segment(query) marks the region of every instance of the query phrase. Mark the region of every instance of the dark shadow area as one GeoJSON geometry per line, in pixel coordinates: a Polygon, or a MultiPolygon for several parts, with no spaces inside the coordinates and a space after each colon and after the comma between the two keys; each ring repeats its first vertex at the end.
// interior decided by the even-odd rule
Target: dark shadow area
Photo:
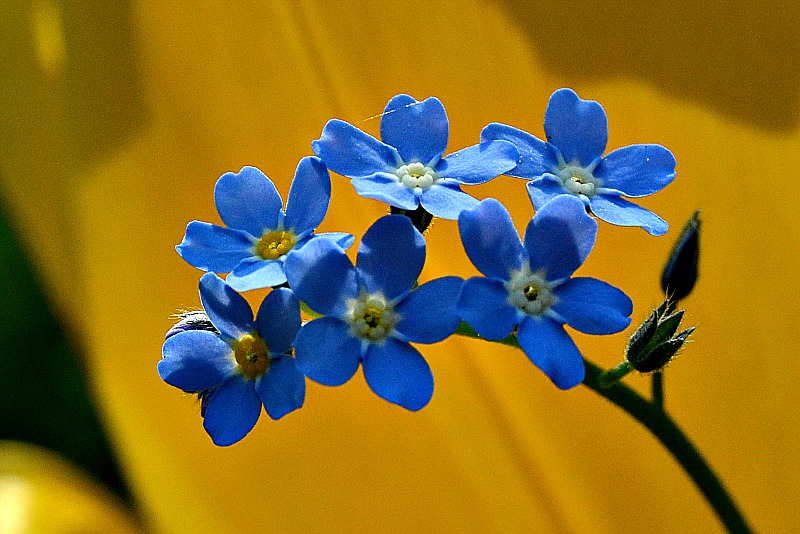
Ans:
{"type": "Polygon", "coordinates": [[[55,315],[4,213],[0,211],[0,306],[0,423],[0,440],[13,440],[29,442],[52,450],[75,464],[118,495],[129,506],[133,505],[131,493],[124,480],[100,421],[87,385],[86,376],[76,343],[69,337],[55,315]]]}
{"type": "MultiPolygon", "coordinates": [[[[99,0],[7,0],[0,3],[0,48],[4,52],[0,67],[0,184],[14,184],[8,190],[29,191],[27,201],[37,206],[51,226],[49,231],[63,243],[62,255],[70,256],[73,218],[68,208],[77,177],[130,140],[147,117],[136,60],[132,5],[128,0],[110,3],[99,0]]],[[[125,482],[97,410],[87,376],[80,343],[65,330],[42,286],[19,236],[28,235],[27,245],[39,245],[34,236],[9,222],[13,204],[0,197],[0,401],[0,439],[26,441],[49,449],[68,459],[119,496],[131,509],[135,508],[130,488],[125,482]]],[[[75,273],[76,292],[82,282],[75,273]]]]}
{"type": "Polygon", "coordinates": [[[738,122],[764,129],[785,132],[797,128],[800,112],[800,3],[737,0],[628,2],[587,2],[580,0],[553,1],[541,0],[524,1],[495,0],[527,36],[534,53],[547,69],[570,82],[597,79],[629,78],[642,81],[664,92],[709,108],[738,122]]]}

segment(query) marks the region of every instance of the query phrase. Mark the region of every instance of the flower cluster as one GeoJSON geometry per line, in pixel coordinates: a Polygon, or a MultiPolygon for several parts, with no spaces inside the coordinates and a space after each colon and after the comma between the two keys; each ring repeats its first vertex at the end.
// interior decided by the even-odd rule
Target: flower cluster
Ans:
{"type": "Polygon", "coordinates": [[[382,114],[379,140],[342,120],[330,120],[312,146],[315,155],[300,160],[285,207],[272,181],[254,166],[220,176],[213,194],[223,226],[193,220],[176,250],[191,265],[207,272],[199,281],[202,310],[185,312],[167,334],[157,372],[166,383],[199,396],[204,427],[216,445],[230,445],[242,439],[256,424],[262,408],[275,420],[304,405],[306,378],[327,386],[343,385],[361,368],[368,386],[381,398],[415,412],[432,399],[435,383],[429,364],[413,344],[436,344],[459,330],[493,342],[513,335],[525,354],[559,389],[573,388],[585,379],[584,359],[563,325],[588,334],[612,334],[628,327],[633,303],[622,291],[598,279],[572,276],[594,248],[599,219],[619,225],[639,226],[655,236],[665,233],[667,224],[656,215],[621,198],[648,195],[666,186],[674,177],[675,159],[660,145],[633,145],[602,156],[607,140],[607,117],[598,103],[582,100],[568,88],[552,95],[545,119],[546,142],[510,126],[490,123],[480,134],[480,143],[446,155],[450,124],[441,101],[432,97],[420,102],[405,94],[392,97],[382,114]],[[394,214],[377,219],[362,237],[354,264],[346,253],[355,237],[344,233],[314,233],[327,213],[331,193],[329,169],[348,178],[359,195],[388,203],[394,214]],[[481,275],[466,279],[447,276],[419,283],[426,256],[425,221],[433,216],[457,221],[465,252],[481,275]],[[530,179],[527,189],[535,210],[521,240],[505,207],[495,199],[476,200],[461,187],[484,183],[503,174],[530,179]],[[240,292],[271,287],[255,315],[240,292]],[[409,212],[423,212],[428,218],[409,219],[409,212]],[[311,320],[301,321],[301,306],[307,310],[311,320]]]}

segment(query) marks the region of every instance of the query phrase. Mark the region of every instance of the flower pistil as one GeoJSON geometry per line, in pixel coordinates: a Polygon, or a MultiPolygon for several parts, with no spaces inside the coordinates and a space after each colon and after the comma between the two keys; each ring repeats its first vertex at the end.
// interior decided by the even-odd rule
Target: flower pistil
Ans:
{"type": "Polygon", "coordinates": [[[268,371],[270,362],[269,351],[265,341],[256,333],[244,335],[234,343],[234,356],[241,374],[247,378],[256,378],[262,375],[268,371]]]}
{"type": "Polygon", "coordinates": [[[394,328],[399,319],[394,310],[394,306],[385,299],[380,293],[370,294],[365,292],[350,303],[350,322],[351,332],[354,336],[370,342],[380,342],[387,338],[394,328]]]}
{"type": "Polygon", "coordinates": [[[419,188],[424,191],[429,189],[439,178],[434,170],[430,167],[418,162],[414,162],[401,165],[395,172],[400,182],[406,187],[410,189],[414,189],[419,188]]]}
{"type": "Polygon", "coordinates": [[[508,293],[508,303],[531,316],[538,316],[546,312],[554,302],[555,298],[552,291],[554,285],[547,282],[543,272],[532,273],[526,264],[522,269],[511,274],[509,281],[505,282],[508,293]]]}
{"type": "Polygon", "coordinates": [[[602,185],[601,181],[593,175],[590,169],[578,165],[570,164],[561,164],[554,171],[557,177],[561,180],[562,186],[568,193],[590,197],[595,196],[602,185]]]}

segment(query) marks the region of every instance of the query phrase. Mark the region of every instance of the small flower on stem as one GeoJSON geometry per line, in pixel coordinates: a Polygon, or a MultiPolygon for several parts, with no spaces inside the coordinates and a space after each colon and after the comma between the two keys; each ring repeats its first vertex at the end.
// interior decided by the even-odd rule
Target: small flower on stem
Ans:
{"type": "Polygon", "coordinates": [[[282,201],[272,181],[257,168],[245,167],[238,173],[225,173],[217,182],[214,193],[217,209],[226,227],[193,220],[187,227],[184,239],[176,248],[179,255],[195,268],[218,273],[229,272],[226,281],[234,290],[241,291],[278,286],[286,282],[285,261],[287,256],[317,238],[330,239],[346,249],[353,243],[353,236],[342,233],[315,234],[314,230],[322,221],[327,211],[330,198],[330,177],[327,169],[319,158],[306,157],[299,162],[289,194],[285,213],[282,207],[282,201]]]}
{"type": "Polygon", "coordinates": [[[560,389],[568,389],[581,383],[585,376],[585,366],[578,348],[564,329],[564,323],[586,334],[609,334],[621,331],[629,325],[633,303],[621,290],[594,278],[570,278],[585,260],[595,243],[598,223],[587,214],[579,199],[562,195],[543,206],[529,223],[522,243],[506,208],[495,199],[485,199],[474,209],[463,212],[459,219],[461,238],[468,256],[484,277],[472,277],[465,282],[458,303],[460,315],[480,335],[489,340],[500,340],[515,331],[522,350],[560,389]]]}
{"type": "Polygon", "coordinates": [[[203,425],[215,444],[225,446],[238,442],[255,426],[263,406],[271,418],[278,419],[303,405],[305,393],[305,378],[297,369],[291,352],[294,339],[300,327],[299,302],[290,289],[280,288],[272,290],[263,301],[255,318],[245,299],[213,273],[208,273],[200,279],[200,295],[205,313],[214,330],[204,327],[187,329],[167,336],[163,346],[163,359],[158,362],[158,373],[166,383],[188,392],[198,392],[202,401],[203,425]]]}
{"type": "Polygon", "coordinates": [[[313,151],[333,171],[350,178],[358,194],[365,197],[380,200],[394,207],[409,211],[416,210],[419,205],[432,215],[446,219],[456,219],[461,211],[476,206],[477,200],[462,191],[460,186],[484,183],[511,169],[517,164],[519,153],[512,143],[504,141],[491,141],[472,146],[443,157],[449,138],[449,122],[443,105],[437,98],[431,97],[421,102],[408,95],[401,94],[392,98],[387,105],[381,119],[381,141],[344,121],[333,119],[325,125],[320,139],[312,142],[313,151]]]}
{"type": "Polygon", "coordinates": [[[463,280],[454,276],[439,278],[413,288],[425,262],[425,239],[406,216],[390,215],[377,220],[366,232],[361,242],[355,267],[341,248],[326,240],[316,240],[286,260],[289,282],[300,299],[321,316],[303,325],[295,342],[297,365],[306,376],[324,385],[335,386],[346,383],[362,364],[365,379],[372,390],[386,400],[413,411],[423,408],[431,399],[433,392],[433,376],[426,360],[409,342],[427,344],[439,342],[453,333],[459,323],[456,302],[463,280]]]}
{"type": "Polygon", "coordinates": [[[663,235],[668,229],[667,223],[655,214],[622,198],[627,197],[635,198],[647,196],[661,190],[674,179],[676,160],[670,151],[661,145],[645,144],[627,146],[615,150],[603,157],[608,139],[608,126],[605,112],[599,103],[580,99],[572,89],[565,88],[555,91],[551,97],[545,114],[544,127],[547,141],[543,141],[524,131],[504,124],[494,123],[485,127],[481,134],[481,141],[506,140],[515,144],[520,152],[520,163],[506,174],[531,180],[526,187],[535,210],[540,210],[545,203],[559,195],[569,194],[577,197],[599,218],[612,224],[623,226],[639,226],[652,235],[663,235]]]}

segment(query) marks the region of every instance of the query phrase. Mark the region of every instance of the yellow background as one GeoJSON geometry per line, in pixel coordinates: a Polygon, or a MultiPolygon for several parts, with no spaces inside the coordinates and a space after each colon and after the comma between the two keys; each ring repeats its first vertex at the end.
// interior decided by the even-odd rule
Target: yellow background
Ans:
{"type": "MultiPolygon", "coordinates": [[[[663,143],[678,158],[678,179],[664,191],[640,202],[672,224],[667,236],[656,239],[637,229],[601,226],[597,248],[579,274],[601,278],[625,290],[635,302],[634,322],[659,301],[658,272],[683,222],[699,207],[703,218],[701,281],[686,304],[688,323],[699,325],[693,342],[667,371],[667,407],[716,469],[757,531],[797,532],[800,489],[797,308],[800,267],[797,218],[800,84],[798,7],[774,7],[772,2],[651,2],[633,9],[628,2],[386,1],[167,2],[148,0],[114,3],[11,0],[0,8],[3,53],[2,194],[54,300],[87,351],[93,387],[129,481],[153,532],[470,531],[509,532],[715,532],[722,527],[674,461],[641,426],[584,387],[561,393],[520,353],[458,338],[422,349],[434,372],[437,387],[431,404],[415,415],[380,400],[369,391],[360,374],[340,389],[309,384],[305,408],[276,423],[264,416],[249,437],[231,448],[215,448],[202,428],[197,402],[161,382],[155,372],[164,334],[176,307],[196,306],[198,273],[173,252],[190,219],[218,222],[211,193],[219,174],[255,164],[271,177],[285,198],[296,165],[329,118],[338,117],[377,135],[380,112],[390,97],[400,92],[441,98],[451,119],[450,151],[476,143],[480,129],[492,120],[511,124],[539,136],[548,96],[563,85],[603,104],[610,119],[609,149],[640,142],[663,143]]],[[[333,202],[322,229],[362,233],[386,208],[356,196],[345,178],[333,176],[333,202]]],[[[473,275],[452,221],[437,221],[429,235],[424,281],[446,274],[473,275]]],[[[505,177],[470,191],[505,201],[520,229],[532,215],[523,181],[505,177]]],[[[604,338],[575,335],[587,358],[608,368],[618,362],[627,338],[623,334],[604,338]]],[[[634,376],[627,381],[645,393],[649,380],[634,376]]]]}

